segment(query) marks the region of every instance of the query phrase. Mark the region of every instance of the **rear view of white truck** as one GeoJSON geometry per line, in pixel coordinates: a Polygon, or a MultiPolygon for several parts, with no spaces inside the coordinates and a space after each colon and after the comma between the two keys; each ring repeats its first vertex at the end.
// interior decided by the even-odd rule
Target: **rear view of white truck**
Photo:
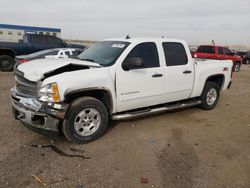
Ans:
{"type": "Polygon", "coordinates": [[[57,132],[61,130],[69,141],[76,143],[86,143],[94,140],[100,137],[104,133],[110,119],[117,120],[132,118],[154,113],[156,113],[197,105],[206,110],[210,110],[214,108],[218,102],[221,91],[230,87],[231,81],[232,61],[196,60],[192,58],[188,47],[185,41],[165,38],[127,38],[125,39],[115,39],[105,40],[97,43],[79,55],[78,59],[40,60],[33,61],[18,66],[16,73],[16,86],[12,88],[12,103],[14,116],[21,121],[27,126],[38,131],[52,131],[57,132]]]}

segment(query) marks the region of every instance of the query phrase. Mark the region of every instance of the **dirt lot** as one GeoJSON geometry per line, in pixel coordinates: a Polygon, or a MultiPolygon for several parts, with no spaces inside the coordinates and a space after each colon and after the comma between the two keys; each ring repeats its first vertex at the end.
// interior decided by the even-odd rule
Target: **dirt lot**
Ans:
{"type": "Polygon", "coordinates": [[[232,88],[222,94],[219,104],[213,111],[204,111],[195,107],[172,113],[167,113],[132,121],[114,122],[104,136],[96,141],[85,145],[74,145],[69,143],[62,137],[50,138],[34,133],[12,118],[11,114],[9,90],[14,84],[13,73],[6,73],[0,72],[0,102],[1,106],[0,115],[0,187],[45,187],[31,175],[36,175],[40,180],[48,184],[47,187],[73,187],[77,188],[88,187],[132,187],[201,188],[250,188],[250,66],[244,66],[240,72],[234,75],[232,88]],[[41,148],[31,147],[32,144],[45,145],[54,143],[65,152],[87,156],[91,159],[61,156],[50,148],[41,148]],[[148,178],[148,183],[143,185],[140,181],[141,177],[148,178]],[[71,148],[78,149],[85,152],[73,152],[71,148]]]}

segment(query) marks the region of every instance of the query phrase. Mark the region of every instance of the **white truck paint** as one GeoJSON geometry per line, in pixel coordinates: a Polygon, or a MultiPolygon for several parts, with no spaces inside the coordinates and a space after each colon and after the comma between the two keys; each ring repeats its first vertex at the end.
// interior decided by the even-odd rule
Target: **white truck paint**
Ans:
{"type": "MultiPolygon", "coordinates": [[[[17,81],[19,82],[18,77],[20,76],[29,81],[37,84],[38,89],[49,86],[48,84],[56,83],[60,101],[41,101],[36,95],[36,100],[43,105],[49,106],[54,110],[54,114],[50,111],[49,113],[44,111],[45,116],[53,117],[64,120],[64,116],[56,115],[56,112],[62,110],[60,106],[68,106],[72,101],[68,102],[67,98],[74,94],[78,97],[85,96],[89,96],[94,97],[98,96],[98,91],[106,91],[108,95],[108,104],[99,98],[97,99],[105,104],[108,109],[108,113],[115,119],[122,119],[128,111],[146,108],[151,108],[146,112],[154,111],[155,106],[163,105],[159,109],[164,109],[166,104],[180,101],[184,101],[196,99],[198,101],[208,81],[216,83],[221,91],[227,89],[231,82],[231,77],[232,61],[203,60],[193,59],[185,41],[181,40],[162,38],[130,38],[128,39],[112,39],[101,41],[100,45],[108,43],[111,50],[117,50],[121,49],[121,53],[111,65],[101,64],[95,63],[88,59],[83,60],[63,59],[55,59],[37,60],[22,64],[18,67],[18,71],[17,81]],[[149,68],[135,67],[127,71],[124,69],[123,65],[127,58],[138,45],[143,46],[144,43],[149,43],[156,46],[159,62],[159,66],[149,68]],[[164,52],[163,43],[182,45],[187,58],[187,63],[182,65],[174,66],[166,66],[166,52],[164,52]],[[64,70],[64,67],[71,66],[77,66],[77,69],[71,70],[64,70]],[[52,108],[54,104],[60,105],[59,109],[52,108]]],[[[12,92],[13,98],[19,98],[22,96],[18,91],[17,87],[13,87],[12,92]]],[[[24,106],[27,111],[28,104],[18,104],[13,101],[13,109],[21,110],[15,106],[24,106]]],[[[91,47],[82,54],[92,52],[91,47]]],[[[75,142],[82,142],[78,140],[73,140],[66,135],[69,140],[75,142]]],[[[137,58],[137,62],[142,63],[146,61],[137,58]]],[[[69,109],[65,107],[64,114],[69,109]]],[[[48,130],[50,125],[45,125],[48,130]]],[[[84,135],[79,136],[84,140],[84,135]]],[[[33,115],[37,113],[31,110],[33,115]]],[[[19,117],[23,121],[28,121],[19,117]]],[[[219,96],[218,92],[215,97],[219,96]]]]}

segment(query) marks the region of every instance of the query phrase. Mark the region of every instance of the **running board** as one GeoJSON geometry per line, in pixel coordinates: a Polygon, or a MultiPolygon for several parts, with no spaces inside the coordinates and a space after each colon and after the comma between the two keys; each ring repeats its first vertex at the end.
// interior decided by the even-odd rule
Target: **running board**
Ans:
{"type": "Polygon", "coordinates": [[[199,100],[197,101],[193,101],[189,102],[181,103],[174,105],[169,105],[171,106],[166,105],[161,107],[153,108],[151,109],[149,108],[145,110],[141,110],[132,112],[128,112],[120,114],[116,114],[112,115],[112,120],[125,120],[134,118],[138,118],[144,116],[154,114],[165,112],[175,110],[189,107],[201,104],[201,101],[199,100]]]}

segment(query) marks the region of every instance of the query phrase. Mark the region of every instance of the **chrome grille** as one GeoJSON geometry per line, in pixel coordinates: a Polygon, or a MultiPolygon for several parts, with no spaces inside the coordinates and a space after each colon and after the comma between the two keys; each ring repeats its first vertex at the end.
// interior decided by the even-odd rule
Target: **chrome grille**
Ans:
{"type": "Polygon", "coordinates": [[[26,96],[33,97],[37,97],[37,84],[34,82],[32,82],[18,75],[15,76],[16,82],[16,91],[20,94],[26,96]]]}

